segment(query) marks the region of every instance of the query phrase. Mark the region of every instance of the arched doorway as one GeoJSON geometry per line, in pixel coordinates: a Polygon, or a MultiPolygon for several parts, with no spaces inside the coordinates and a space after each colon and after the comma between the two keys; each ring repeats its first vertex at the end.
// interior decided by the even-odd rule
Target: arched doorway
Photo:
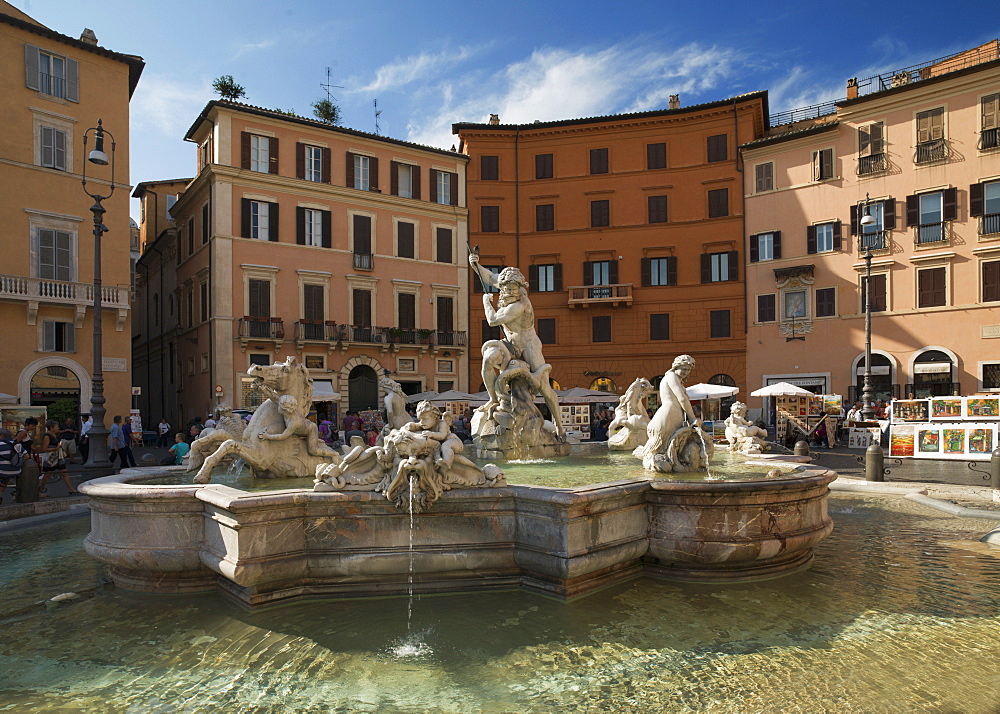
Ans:
{"type": "Polygon", "coordinates": [[[348,378],[349,394],[349,410],[356,411],[378,408],[378,391],[377,376],[375,370],[367,365],[357,365],[351,371],[348,378]]]}
{"type": "MultiPolygon", "coordinates": [[[[870,373],[870,380],[873,391],[873,400],[889,401],[897,396],[893,387],[893,363],[886,355],[872,352],[872,365],[870,373]]],[[[862,401],[865,369],[865,359],[863,354],[857,362],[855,386],[849,395],[848,401],[852,403],[862,401]]]]}
{"type": "MultiPolygon", "coordinates": [[[[913,365],[913,383],[907,386],[907,393],[912,394],[913,398],[923,398],[937,396],[951,396],[959,391],[959,385],[954,383],[954,376],[955,366],[950,356],[941,350],[929,349],[916,356],[913,365]]],[[[873,366],[875,361],[873,357],[873,366]]]]}
{"type": "Polygon", "coordinates": [[[600,377],[592,381],[590,388],[592,390],[613,393],[617,393],[617,388],[615,382],[609,378],[605,377],[600,377]]]}
{"type": "MultiPolygon", "coordinates": [[[[713,419],[725,419],[729,417],[732,404],[736,401],[736,396],[734,395],[719,400],[719,413],[713,419]]],[[[708,384],[723,386],[733,387],[737,386],[736,380],[727,374],[721,373],[713,376],[708,380],[708,384]]]]}
{"type": "Polygon", "coordinates": [[[43,406],[49,408],[52,414],[61,421],[70,415],[76,420],[80,414],[81,384],[75,373],[67,367],[62,365],[50,365],[40,369],[33,374],[30,381],[30,406],[43,406]]]}

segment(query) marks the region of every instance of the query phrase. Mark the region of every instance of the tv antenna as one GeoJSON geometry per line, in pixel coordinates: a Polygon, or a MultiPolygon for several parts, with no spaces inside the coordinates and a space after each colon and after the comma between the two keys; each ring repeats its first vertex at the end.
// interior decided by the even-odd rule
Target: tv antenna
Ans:
{"type": "Polygon", "coordinates": [[[331,80],[331,69],[328,65],[326,68],[326,83],[321,83],[321,87],[325,89],[327,101],[331,103],[334,98],[331,93],[331,88],[344,88],[340,85],[332,85],[331,80]]]}
{"type": "Polygon", "coordinates": [[[379,120],[382,110],[378,109],[377,99],[374,99],[373,102],[374,109],[375,127],[375,131],[376,135],[380,135],[380,125],[379,120]]]}

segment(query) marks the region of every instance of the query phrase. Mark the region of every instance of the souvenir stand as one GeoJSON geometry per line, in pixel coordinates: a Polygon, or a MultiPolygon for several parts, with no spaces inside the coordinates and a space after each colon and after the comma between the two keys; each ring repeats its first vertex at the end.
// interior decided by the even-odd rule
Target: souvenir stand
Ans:
{"type": "Polygon", "coordinates": [[[456,417],[465,414],[470,407],[470,403],[467,401],[447,401],[444,405],[444,412],[452,415],[456,417]]]}
{"type": "Polygon", "coordinates": [[[889,455],[893,457],[970,460],[989,460],[993,450],[997,447],[1000,424],[1000,396],[986,395],[963,397],[935,397],[923,399],[894,400],[891,405],[890,446],[889,455]]]}
{"type": "Polygon", "coordinates": [[[566,404],[560,403],[561,418],[564,428],[575,431],[580,431],[583,435],[583,439],[589,439],[591,427],[591,404],[566,404]]]}
{"type": "Polygon", "coordinates": [[[380,432],[384,426],[384,418],[381,410],[374,409],[368,410],[359,410],[358,415],[362,423],[362,431],[366,432],[371,431],[380,432]]]}
{"type": "Polygon", "coordinates": [[[791,434],[797,432],[809,440],[822,423],[826,424],[827,433],[832,444],[835,439],[842,402],[841,395],[818,395],[804,396],[774,395],[776,414],[776,431],[779,442],[787,440],[791,434]]]}

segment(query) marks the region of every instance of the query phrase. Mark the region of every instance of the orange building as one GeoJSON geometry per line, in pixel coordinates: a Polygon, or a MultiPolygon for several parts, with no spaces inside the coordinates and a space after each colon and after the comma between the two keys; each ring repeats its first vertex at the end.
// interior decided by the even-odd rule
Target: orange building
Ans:
{"type": "Polygon", "coordinates": [[[250,389],[249,367],[295,356],[312,371],[319,416],[334,416],[333,403],[343,411],[380,406],[378,377],[387,372],[409,392],[466,388],[468,350],[466,337],[468,265],[463,252],[468,229],[464,192],[466,156],[243,104],[212,100],[185,135],[197,145],[198,173],[169,210],[176,229],[177,385],[180,420],[204,415],[218,402],[253,408],[260,394],[250,389]]]}
{"type": "MultiPolygon", "coordinates": [[[[692,380],[745,386],[745,303],[741,249],[743,230],[742,179],[737,146],[764,135],[768,112],[765,91],[715,102],[681,108],[675,96],[668,110],[517,125],[457,123],[452,129],[461,139],[460,150],[471,157],[468,183],[471,243],[481,245],[481,264],[487,267],[517,266],[530,278],[530,292],[547,361],[553,365],[552,377],[562,389],[579,386],[621,393],[636,377],[656,378],[664,373],[674,355],[689,353],[698,361],[692,380]]],[[[473,295],[470,310],[470,338],[475,347],[496,333],[485,324],[481,296],[473,295]]],[[[472,348],[470,384],[481,389],[479,350],[472,348]]],[[[483,287],[474,281],[472,291],[482,292],[483,287]]]]}
{"type": "MultiPolygon", "coordinates": [[[[114,414],[127,414],[130,404],[130,317],[129,102],[144,67],[142,59],[102,48],[89,28],[76,38],[51,31],[5,1],[0,0],[0,92],[5,126],[0,134],[0,223],[5,227],[0,242],[3,258],[0,279],[0,324],[5,332],[0,357],[0,392],[15,396],[21,405],[46,406],[67,400],[89,413],[93,386],[93,297],[94,251],[91,199],[80,188],[85,157],[82,141],[83,133],[102,119],[104,128],[114,134],[116,193],[103,203],[108,230],[102,237],[102,345],[106,425],[114,414]]],[[[111,168],[87,165],[88,189],[107,194],[111,168]]],[[[92,131],[88,150],[95,146],[92,131]]],[[[111,155],[110,139],[104,149],[111,155]]]]}

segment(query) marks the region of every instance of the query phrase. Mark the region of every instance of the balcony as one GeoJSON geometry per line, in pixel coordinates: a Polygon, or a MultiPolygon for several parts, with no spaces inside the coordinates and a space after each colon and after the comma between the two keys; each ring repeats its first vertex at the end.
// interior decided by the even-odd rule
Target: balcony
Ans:
{"type": "Polygon", "coordinates": [[[986,214],[979,217],[979,236],[990,236],[1000,234],[1000,214],[986,214]]]}
{"type": "Polygon", "coordinates": [[[995,128],[991,129],[984,129],[980,134],[978,146],[979,150],[990,150],[1000,148],[1000,128],[995,128]]]}
{"type": "Polygon", "coordinates": [[[369,326],[340,324],[331,328],[344,351],[349,344],[380,345],[383,352],[390,349],[396,351],[405,346],[413,346],[423,351],[432,348],[436,350],[446,348],[465,348],[468,343],[467,333],[463,331],[439,331],[427,329],[369,326]]]}
{"type": "Polygon", "coordinates": [[[624,306],[631,306],[633,301],[632,284],[611,284],[607,285],[585,286],[568,287],[568,305],[573,308],[578,306],[587,307],[593,305],[609,305],[613,307],[624,306]]]}
{"type": "Polygon", "coordinates": [[[867,232],[858,237],[858,252],[863,253],[870,249],[874,253],[888,251],[890,246],[889,231],[883,230],[877,231],[867,232]]]}
{"type": "Polygon", "coordinates": [[[939,139],[917,145],[914,160],[916,164],[928,164],[943,161],[948,158],[948,143],[943,139],[939,139]]]}
{"type": "Polygon", "coordinates": [[[919,246],[924,245],[943,244],[948,242],[948,222],[936,222],[938,223],[922,224],[914,226],[914,243],[919,246]]]}
{"type": "MultiPolygon", "coordinates": [[[[94,287],[92,283],[62,281],[14,275],[0,274],[0,300],[9,300],[23,302],[27,309],[27,320],[29,325],[35,325],[39,304],[46,304],[75,307],[77,328],[82,326],[87,307],[93,305],[94,287]]],[[[130,289],[126,287],[110,286],[101,286],[102,309],[117,309],[116,331],[123,331],[130,304],[130,289]]]]}
{"type": "Polygon", "coordinates": [[[373,271],[373,255],[369,253],[353,253],[353,265],[354,269],[364,271],[373,271]]]}
{"type": "Polygon", "coordinates": [[[295,340],[300,343],[308,341],[319,342],[337,341],[338,337],[337,323],[332,321],[303,319],[295,323],[295,340]]]}
{"type": "Polygon", "coordinates": [[[271,341],[281,343],[284,339],[284,324],[280,317],[243,316],[238,323],[238,334],[244,349],[247,342],[257,340],[271,341]]]}
{"type": "Polygon", "coordinates": [[[888,162],[885,153],[879,153],[868,156],[860,156],[858,159],[858,165],[856,170],[857,176],[867,176],[882,173],[888,169],[888,162]]]}

